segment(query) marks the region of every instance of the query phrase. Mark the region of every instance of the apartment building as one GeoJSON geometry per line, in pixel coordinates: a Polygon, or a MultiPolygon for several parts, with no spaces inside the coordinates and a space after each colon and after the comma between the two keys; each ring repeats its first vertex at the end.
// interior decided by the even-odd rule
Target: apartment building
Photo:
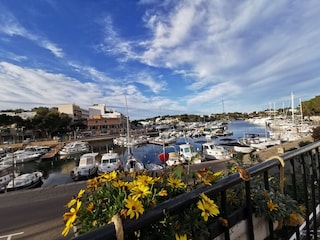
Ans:
{"type": "Polygon", "coordinates": [[[96,135],[107,134],[120,134],[125,132],[126,130],[126,118],[123,114],[112,109],[107,109],[105,105],[106,104],[94,104],[93,106],[89,107],[89,117],[87,121],[88,130],[92,132],[92,133],[96,135]]]}

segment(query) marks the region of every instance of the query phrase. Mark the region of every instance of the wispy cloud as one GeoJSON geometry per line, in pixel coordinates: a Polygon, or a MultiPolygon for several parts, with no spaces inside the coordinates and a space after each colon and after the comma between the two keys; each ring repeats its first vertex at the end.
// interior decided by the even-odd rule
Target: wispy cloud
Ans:
{"type": "Polygon", "coordinates": [[[57,57],[60,58],[64,57],[64,54],[62,49],[60,48],[55,44],[46,39],[45,38],[35,34],[23,27],[21,23],[9,12],[2,9],[2,11],[0,14],[0,32],[1,32],[12,37],[15,36],[19,36],[30,40],[41,47],[48,50],[49,51],[57,57]]]}

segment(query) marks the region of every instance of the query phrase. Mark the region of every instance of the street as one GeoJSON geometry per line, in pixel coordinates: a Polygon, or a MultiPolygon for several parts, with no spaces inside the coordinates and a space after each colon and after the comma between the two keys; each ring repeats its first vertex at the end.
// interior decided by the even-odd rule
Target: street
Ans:
{"type": "MultiPolygon", "coordinates": [[[[45,240],[63,240],[72,238],[72,232],[67,237],[63,237],[61,233],[64,228],[63,215],[67,209],[64,207],[73,196],[77,195],[80,189],[86,189],[86,181],[81,181],[52,187],[42,188],[4,193],[0,195],[0,240],[19,240],[17,239],[30,240],[38,239],[45,240]]],[[[216,171],[225,169],[225,161],[215,160],[217,161],[204,162],[199,164],[190,165],[191,170],[195,170],[206,167],[216,171]]]]}
{"type": "Polygon", "coordinates": [[[63,219],[63,215],[66,210],[64,207],[71,198],[78,193],[79,190],[86,187],[86,182],[79,182],[47,188],[38,188],[36,189],[11,192],[0,194],[0,239],[10,239],[14,240],[17,239],[32,240],[36,239],[47,240],[71,239],[71,235],[67,237],[63,237],[61,233],[64,227],[63,219]]]}

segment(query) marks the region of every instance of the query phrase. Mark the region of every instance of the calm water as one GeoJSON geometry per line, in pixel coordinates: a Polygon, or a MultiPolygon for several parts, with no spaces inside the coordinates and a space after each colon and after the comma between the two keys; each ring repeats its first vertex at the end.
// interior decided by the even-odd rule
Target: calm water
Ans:
{"type": "MultiPolygon", "coordinates": [[[[60,159],[56,159],[52,160],[48,160],[36,162],[30,162],[23,164],[16,165],[19,172],[31,172],[37,170],[42,171],[44,175],[43,179],[43,183],[42,187],[52,186],[57,185],[73,182],[70,176],[70,173],[77,163],[77,161],[73,159],[66,160],[60,159]]],[[[133,148],[133,153],[136,158],[145,163],[149,161],[157,163],[161,163],[157,156],[162,151],[162,147],[160,146],[150,144],[146,144],[138,147],[133,148]]],[[[264,134],[265,130],[264,127],[257,126],[243,121],[232,121],[228,126],[228,130],[233,132],[233,136],[226,136],[229,138],[236,139],[243,136],[245,132],[246,133],[259,133],[264,134]]],[[[106,152],[108,148],[114,148],[114,151],[118,152],[123,159],[126,157],[127,153],[126,149],[117,146],[113,146],[111,141],[107,142],[102,142],[96,143],[92,145],[94,152],[98,152],[102,153],[106,152]]],[[[194,145],[194,149],[201,148],[201,143],[206,141],[205,136],[197,139],[187,139],[187,141],[194,145]]],[[[186,142],[186,138],[178,139],[177,143],[181,143],[186,142]]],[[[221,139],[226,137],[223,137],[213,140],[219,143],[221,139]]]]}

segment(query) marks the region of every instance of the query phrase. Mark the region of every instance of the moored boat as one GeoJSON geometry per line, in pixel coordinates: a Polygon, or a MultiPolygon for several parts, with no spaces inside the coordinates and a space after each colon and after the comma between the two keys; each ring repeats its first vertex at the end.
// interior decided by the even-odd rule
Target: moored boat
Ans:
{"type": "Polygon", "coordinates": [[[97,175],[98,165],[99,161],[96,157],[100,154],[98,153],[85,153],[87,154],[83,154],[80,158],[78,166],[73,169],[70,174],[73,180],[75,181],[83,179],[87,179],[92,178],[97,175]]]}
{"type": "Polygon", "coordinates": [[[116,170],[120,170],[121,168],[121,163],[119,154],[114,152],[111,149],[108,153],[104,153],[101,158],[100,162],[98,165],[98,174],[101,174],[110,172],[116,170]]]}
{"type": "Polygon", "coordinates": [[[206,160],[227,160],[231,159],[231,154],[222,146],[218,145],[213,142],[202,143],[202,153],[206,160]]]}
{"type": "Polygon", "coordinates": [[[9,165],[3,165],[5,166],[0,166],[0,192],[4,191],[6,189],[7,185],[10,181],[12,179],[13,173],[13,166],[9,165]]]}
{"type": "Polygon", "coordinates": [[[90,151],[90,146],[88,142],[79,141],[75,141],[67,144],[59,151],[60,158],[67,158],[73,155],[86,153],[90,151]]]}
{"type": "Polygon", "coordinates": [[[43,173],[39,171],[34,171],[36,172],[26,173],[13,178],[8,184],[6,188],[7,191],[11,191],[23,189],[27,189],[39,187],[41,186],[43,182],[42,181],[43,173]]]}
{"type": "Polygon", "coordinates": [[[129,154],[124,164],[124,171],[135,172],[141,171],[145,169],[144,164],[138,160],[131,154],[129,154]]]}

